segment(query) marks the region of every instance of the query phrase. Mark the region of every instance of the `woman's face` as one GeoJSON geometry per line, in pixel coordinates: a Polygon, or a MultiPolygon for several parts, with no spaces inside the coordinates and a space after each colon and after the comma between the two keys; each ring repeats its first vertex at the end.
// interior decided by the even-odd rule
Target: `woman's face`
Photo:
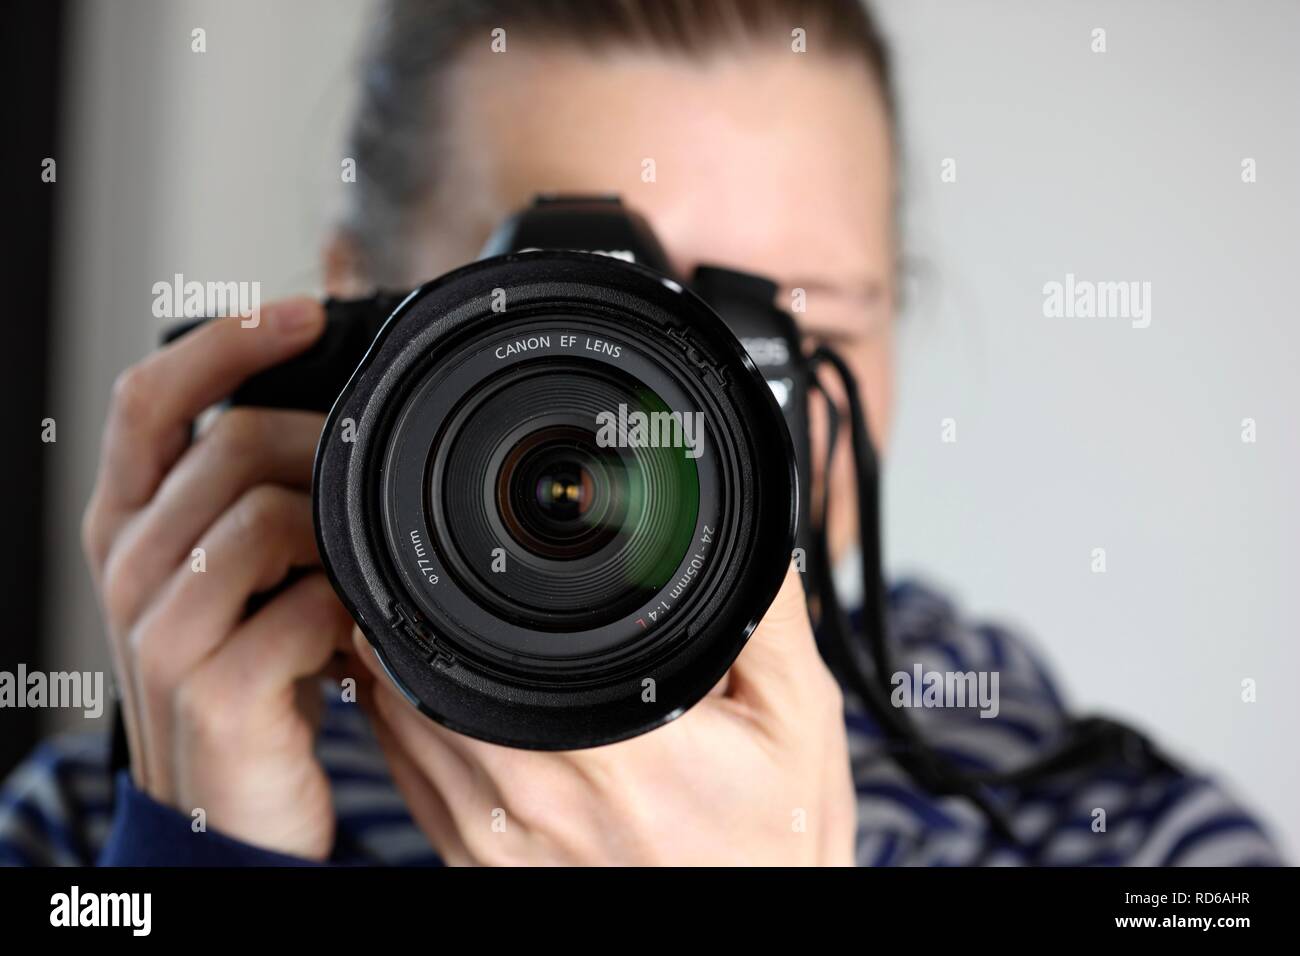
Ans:
{"type": "MultiPolygon", "coordinates": [[[[792,311],[810,345],[825,341],[850,361],[862,389],[878,448],[887,441],[891,399],[894,252],[892,212],[893,178],[889,127],[882,98],[865,64],[851,56],[721,51],[707,64],[651,52],[615,51],[601,57],[553,46],[522,53],[512,46],[508,54],[469,53],[450,71],[441,151],[434,154],[440,187],[420,215],[421,231],[410,243],[409,280],[412,285],[473,258],[495,224],[540,192],[616,193],[648,219],[680,275],[705,262],[763,274],[782,286],[777,303],[792,311]],[[794,310],[796,289],[803,290],[804,312],[794,310]]],[[[854,478],[847,454],[838,451],[833,473],[832,552],[841,555],[854,538],[854,478]]],[[[813,427],[818,443],[824,442],[824,416],[818,415],[813,427]]]]}

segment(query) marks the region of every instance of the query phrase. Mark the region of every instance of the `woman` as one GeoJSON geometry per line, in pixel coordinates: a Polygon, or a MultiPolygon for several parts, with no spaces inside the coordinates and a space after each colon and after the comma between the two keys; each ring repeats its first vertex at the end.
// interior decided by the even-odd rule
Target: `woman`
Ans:
{"type": "MultiPolygon", "coordinates": [[[[321,573],[306,574],[249,617],[247,599],[280,583],[290,569],[318,565],[308,493],[319,415],[244,409],[225,413],[191,446],[185,424],[247,377],[308,347],[323,327],[321,306],[305,297],[268,306],[255,336],[221,321],[144,360],[120,378],[106,429],[100,477],[84,523],[86,551],[103,600],[123,701],[131,770],[119,778],[112,809],[83,806],[70,776],[108,774],[105,742],[48,745],[8,786],[30,812],[10,815],[0,852],[21,860],[106,863],[277,862],[970,864],[979,863],[1247,864],[1276,860],[1258,825],[1208,782],[1167,767],[1104,764],[998,793],[1002,830],[967,799],[930,794],[896,763],[877,724],[839,687],[819,655],[797,577],[793,573],[723,685],[683,717],[656,732],[613,746],[562,755],[507,750],[463,737],[419,717],[384,677],[321,573]],[[331,689],[322,715],[308,693],[338,650],[353,654],[359,708],[331,689]],[[189,573],[192,548],[205,548],[207,572],[189,573]]],[[[887,54],[872,22],[854,0],[426,2],[389,2],[371,49],[349,155],[357,165],[349,215],[326,249],[327,291],[338,296],[411,285],[472,259],[492,227],[539,192],[615,193],[648,218],[681,275],[705,261],[777,278],[782,302],[806,301],[797,317],[810,345],[832,343],[860,381],[876,446],[888,445],[896,268],[894,118],[887,54]]],[[[911,585],[891,591],[891,640],[900,671],[941,661],[1000,677],[996,716],[940,708],[917,713],[928,743],[956,766],[1008,771],[1052,752],[1068,726],[1056,687],[1025,645],[1000,630],[963,624],[942,598],[911,585]]],[[[842,449],[831,466],[832,554],[841,560],[854,549],[855,469],[842,449]]]]}

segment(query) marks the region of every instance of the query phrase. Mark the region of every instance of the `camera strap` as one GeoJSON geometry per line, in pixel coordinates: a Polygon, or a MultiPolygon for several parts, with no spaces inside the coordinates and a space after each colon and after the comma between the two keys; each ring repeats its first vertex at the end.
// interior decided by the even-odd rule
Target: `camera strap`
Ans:
{"type": "MultiPolygon", "coordinates": [[[[887,738],[890,753],[918,785],[935,795],[959,795],[971,801],[987,819],[993,832],[1011,844],[1021,843],[1000,804],[998,790],[1029,788],[1044,781],[1091,768],[1120,764],[1149,772],[1177,771],[1179,767],[1136,730],[1112,719],[1096,715],[1069,719],[1063,737],[1053,751],[1027,765],[1008,772],[968,773],[927,743],[910,715],[890,703],[891,656],[888,639],[879,506],[879,466],[866,423],[865,408],[855,378],[845,360],[824,345],[816,350],[810,360],[815,370],[829,368],[840,380],[847,397],[852,456],[857,478],[859,537],[862,554],[862,633],[868,657],[865,663],[835,591],[826,538],[830,502],[829,477],[835,439],[829,441],[823,476],[823,511],[816,535],[817,582],[824,640],[823,653],[840,682],[857,695],[887,738]]],[[[832,436],[839,417],[827,393],[817,386],[832,413],[832,436]]]]}

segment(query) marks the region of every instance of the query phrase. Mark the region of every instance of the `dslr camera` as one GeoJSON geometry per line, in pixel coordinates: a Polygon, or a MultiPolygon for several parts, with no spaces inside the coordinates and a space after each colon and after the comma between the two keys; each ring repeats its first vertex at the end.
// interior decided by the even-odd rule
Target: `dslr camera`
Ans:
{"type": "Polygon", "coordinates": [[[672,276],[666,256],[645,221],[612,197],[542,197],[497,228],[479,260],[409,291],[327,303],[327,329],[311,350],[244,383],[231,403],[329,412],[314,462],[313,499],[319,551],[332,584],[394,681],[423,713],[456,731],[500,744],[537,749],[572,749],[609,743],[648,731],[685,712],[721,679],[774,598],[793,556],[806,564],[812,543],[798,516],[807,514],[810,478],[807,409],[811,375],[793,318],[775,306],[776,285],[763,278],[719,268],[698,268],[690,278],[672,276]]]}
{"type": "Polygon", "coordinates": [[[773,600],[793,559],[802,574],[821,654],[841,684],[877,722],[894,759],[923,789],[969,798],[1003,840],[1017,841],[1000,808],[1001,796],[1092,765],[1175,766],[1137,731],[1102,715],[1072,719],[1053,753],[1004,774],[955,766],[888,698],[890,674],[879,526],[878,466],[860,394],[846,363],[826,346],[805,355],[795,321],[775,305],[776,285],[765,278],[711,266],[677,277],[647,223],[612,197],[541,197],[497,228],[479,260],[409,291],[327,302],[327,329],[308,352],[245,381],[230,403],[328,412],[313,466],[314,519],[320,554],[334,587],[397,686],[427,716],[460,733],[514,747],[560,750],[603,745],[647,732],[684,713],[722,679],[773,600]],[[814,516],[808,405],[817,396],[828,411],[828,464],[844,417],[818,383],[823,370],[842,382],[856,480],[863,601],[851,622],[836,594],[824,532],[834,504],[824,486],[814,516]]]}

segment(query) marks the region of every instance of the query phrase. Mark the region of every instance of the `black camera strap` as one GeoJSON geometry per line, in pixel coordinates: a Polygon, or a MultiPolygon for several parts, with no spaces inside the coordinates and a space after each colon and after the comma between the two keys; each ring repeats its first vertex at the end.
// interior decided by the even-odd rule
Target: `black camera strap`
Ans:
{"type": "MultiPolygon", "coordinates": [[[[821,613],[822,651],[833,673],[844,687],[856,695],[885,735],[889,754],[916,783],[933,794],[964,796],[981,811],[998,837],[1013,843],[1016,835],[984,786],[963,774],[925,742],[913,721],[889,701],[890,670],[886,626],[886,604],[879,516],[879,470],[876,456],[866,433],[865,417],[851,372],[839,356],[824,346],[810,359],[815,369],[828,364],[839,376],[849,397],[851,448],[856,473],[863,580],[862,630],[868,652],[868,667],[864,668],[844,609],[837,595],[826,532],[830,514],[829,478],[835,447],[834,437],[828,442],[823,477],[822,515],[816,534],[816,582],[821,613]]],[[[836,435],[839,416],[830,397],[817,386],[832,414],[830,435],[836,435]]]]}
{"type": "MultiPolygon", "coordinates": [[[[817,532],[821,621],[826,633],[824,654],[840,682],[857,694],[889,740],[891,754],[916,783],[935,795],[957,795],[969,799],[987,818],[994,833],[1013,845],[1021,843],[999,805],[998,790],[1026,788],[1092,767],[1123,765],[1148,771],[1177,771],[1179,767],[1139,732],[1107,717],[1089,716],[1070,719],[1058,747],[1040,759],[1008,772],[968,773],[926,742],[912,718],[889,702],[890,661],[879,509],[879,465],[868,431],[864,404],[850,368],[833,350],[821,346],[810,358],[815,369],[830,368],[841,381],[847,397],[852,454],[858,484],[859,538],[862,551],[863,631],[868,657],[867,668],[863,668],[845,614],[837,598],[826,543],[830,464],[835,442],[828,443],[822,520],[817,532]]],[[[833,404],[823,390],[822,396],[833,409],[833,404]]]]}

